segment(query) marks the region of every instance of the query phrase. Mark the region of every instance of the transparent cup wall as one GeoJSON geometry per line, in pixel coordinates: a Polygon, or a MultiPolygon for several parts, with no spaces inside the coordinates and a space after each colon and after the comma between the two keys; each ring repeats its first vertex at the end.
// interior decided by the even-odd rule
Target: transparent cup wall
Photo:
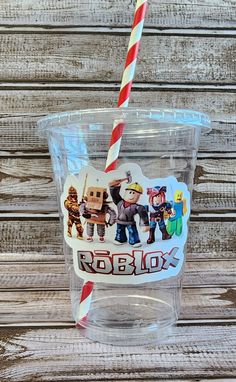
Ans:
{"type": "MultiPolygon", "coordinates": [[[[173,110],[108,109],[106,110],[65,113],[45,118],[39,122],[39,128],[43,134],[47,134],[59,202],[63,189],[64,183],[68,174],[78,174],[84,166],[90,165],[103,172],[105,168],[108,147],[113,124],[115,120],[124,120],[125,126],[119,157],[119,165],[129,162],[138,164],[147,178],[163,178],[172,175],[180,182],[186,183],[191,193],[193,186],[193,179],[200,136],[202,128],[209,127],[209,121],[205,115],[189,111],[173,110]]],[[[121,285],[102,283],[95,283],[89,313],[83,324],[83,331],[86,336],[95,340],[115,344],[139,344],[157,342],[162,340],[171,333],[171,328],[179,316],[182,284],[183,269],[177,276],[165,280],[136,285],[121,285]]],[[[83,282],[73,271],[72,251],[64,241],[64,251],[67,269],[69,276],[73,318],[76,319],[83,282]]],[[[60,218],[62,224],[63,217],[60,209],[60,218]]]]}

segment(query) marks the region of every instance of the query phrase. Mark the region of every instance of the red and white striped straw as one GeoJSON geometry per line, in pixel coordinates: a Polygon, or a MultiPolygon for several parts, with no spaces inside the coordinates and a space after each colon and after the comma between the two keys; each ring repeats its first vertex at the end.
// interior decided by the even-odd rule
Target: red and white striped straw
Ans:
{"type": "MultiPolygon", "coordinates": [[[[134,17],[128,48],[122,80],[119,94],[118,107],[128,107],[129,100],[134,77],[137,59],[143,28],[145,15],[147,10],[147,0],[137,0],[134,17]]],[[[114,123],[110,141],[105,170],[106,173],[116,168],[119,154],[122,136],[125,125],[121,120],[114,123]]],[[[93,287],[94,283],[90,281],[84,283],[81,294],[78,315],[76,318],[76,322],[86,321],[88,312],[89,312],[92,296],[93,287]]]]}
{"type": "MultiPolygon", "coordinates": [[[[137,0],[133,23],[128,48],[125,65],[119,95],[118,103],[118,107],[128,107],[129,100],[134,77],[138,53],[143,29],[144,21],[145,16],[147,8],[147,0],[137,0]]],[[[108,172],[116,168],[119,154],[122,136],[124,129],[125,124],[121,121],[117,121],[117,123],[114,123],[110,141],[106,164],[105,172],[108,172]]]]}

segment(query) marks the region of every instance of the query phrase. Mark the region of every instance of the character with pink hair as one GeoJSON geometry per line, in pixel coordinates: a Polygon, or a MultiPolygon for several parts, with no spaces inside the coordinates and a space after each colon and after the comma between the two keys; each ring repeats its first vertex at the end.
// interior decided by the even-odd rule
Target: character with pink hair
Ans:
{"type": "Polygon", "coordinates": [[[150,214],[150,226],[149,237],[146,243],[150,244],[155,242],[155,232],[157,224],[162,234],[162,240],[167,240],[171,238],[171,235],[167,232],[166,228],[165,221],[172,213],[172,208],[171,203],[166,201],[166,186],[161,187],[157,186],[156,187],[147,189],[147,195],[149,195],[149,207],[148,207],[150,214]]]}

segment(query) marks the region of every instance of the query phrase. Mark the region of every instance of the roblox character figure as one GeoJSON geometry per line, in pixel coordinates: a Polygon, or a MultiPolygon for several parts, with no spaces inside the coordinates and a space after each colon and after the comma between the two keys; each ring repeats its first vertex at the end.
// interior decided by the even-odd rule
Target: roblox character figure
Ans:
{"type": "Polygon", "coordinates": [[[171,236],[174,234],[178,236],[182,235],[182,216],[183,216],[187,213],[186,199],[183,199],[183,192],[179,190],[176,190],[174,194],[174,201],[172,205],[172,213],[167,223],[167,231],[171,236]]]}
{"type": "Polygon", "coordinates": [[[148,214],[144,206],[137,203],[143,191],[142,187],[137,183],[131,183],[126,187],[123,199],[120,194],[121,182],[123,181],[120,179],[118,180],[114,180],[109,183],[110,191],[111,196],[114,203],[116,204],[118,213],[116,235],[114,242],[116,245],[122,244],[127,242],[126,228],[128,230],[129,242],[132,246],[140,248],[141,244],[136,224],[134,218],[137,213],[140,217],[141,223],[144,227],[144,231],[149,231],[149,221],[148,214]]]}
{"type": "Polygon", "coordinates": [[[151,244],[155,242],[155,231],[158,222],[158,227],[162,234],[162,240],[167,240],[171,238],[171,235],[167,232],[165,223],[165,219],[170,216],[172,212],[171,207],[172,207],[170,203],[166,201],[166,187],[162,187],[156,186],[157,187],[147,189],[147,195],[149,195],[149,201],[150,205],[149,205],[148,209],[150,213],[150,226],[149,237],[146,244],[151,244]]]}
{"type": "Polygon", "coordinates": [[[82,203],[81,202],[80,211],[81,215],[87,220],[85,220],[87,227],[87,241],[92,243],[94,234],[94,227],[96,223],[97,228],[97,232],[100,242],[105,242],[105,226],[112,225],[115,223],[116,217],[116,212],[109,206],[109,202],[107,202],[108,194],[106,188],[96,187],[88,187],[86,194],[82,203]],[[106,221],[107,215],[109,215],[109,219],[107,223],[106,221]]]}
{"type": "Polygon", "coordinates": [[[68,195],[66,200],[64,201],[64,205],[68,212],[68,219],[67,223],[68,229],[67,233],[69,237],[72,237],[72,229],[73,225],[75,225],[77,232],[77,238],[79,239],[83,239],[83,229],[80,218],[80,206],[78,202],[78,197],[76,189],[72,186],[71,186],[68,191],[68,195]]]}

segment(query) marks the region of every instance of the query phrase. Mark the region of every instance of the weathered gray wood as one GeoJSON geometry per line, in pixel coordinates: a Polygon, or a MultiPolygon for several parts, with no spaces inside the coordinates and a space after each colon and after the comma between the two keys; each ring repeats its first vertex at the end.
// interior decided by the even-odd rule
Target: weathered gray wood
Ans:
{"type": "Polygon", "coordinates": [[[47,261],[51,262],[56,261],[64,261],[63,250],[63,246],[61,233],[58,219],[48,219],[38,220],[40,219],[33,220],[27,219],[5,220],[3,217],[0,221],[0,232],[2,232],[1,239],[1,245],[0,261],[25,261],[29,262],[40,261],[47,261]]]}
{"type": "MultiPolygon", "coordinates": [[[[230,84],[235,83],[235,43],[232,32],[201,30],[194,35],[194,29],[184,32],[183,28],[231,28],[235,26],[236,4],[233,0],[191,2],[167,0],[162,3],[152,0],[145,26],[151,28],[143,38],[135,82],[139,87],[132,92],[131,105],[162,105],[192,108],[208,112],[217,124],[209,135],[202,140],[200,150],[205,155],[234,155],[232,159],[199,159],[195,180],[194,199],[195,220],[190,223],[190,235],[183,293],[181,319],[192,323],[175,327],[175,335],[168,344],[144,349],[132,348],[114,348],[96,344],[82,338],[76,330],[64,326],[73,325],[72,321],[67,278],[64,267],[58,219],[15,219],[0,220],[1,239],[0,243],[0,326],[13,324],[14,328],[0,329],[0,381],[8,381],[76,381],[132,381],[169,380],[194,382],[213,377],[219,381],[235,382],[235,327],[228,325],[206,325],[213,320],[228,320],[229,324],[235,316],[236,300],[235,275],[235,222],[230,218],[208,220],[202,215],[196,216],[201,210],[207,217],[211,211],[222,213],[235,211],[236,184],[235,161],[236,146],[235,115],[236,96],[230,84]],[[193,83],[201,84],[205,89],[187,89],[193,83]],[[49,325],[46,329],[30,329],[30,325],[49,325]],[[170,28],[162,33],[155,28],[170,28]],[[25,329],[16,328],[17,325],[26,325],[25,329]],[[56,324],[64,327],[52,329],[56,324]],[[172,89],[168,89],[167,83],[171,83],[172,89]],[[221,84],[221,89],[212,87],[221,84]],[[161,88],[160,83],[165,84],[166,88],[161,88]]],[[[51,167],[48,157],[38,158],[43,153],[47,153],[46,141],[35,135],[35,120],[43,114],[72,109],[115,105],[128,41],[128,29],[108,30],[109,26],[122,28],[130,25],[135,1],[83,0],[37,0],[2,0],[0,10],[1,31],[0,36],[0,81],[13,82],[12,91],[3,87],[0,91],[0,117],[1,155],[40,155],[34,158],[3,158],[1,164],[1,196],[5,202],[0,204],[0,210],[15,214],[26,211],[47,213],[57,211],[55,191],[51,178],[51,167]],[[62,32],[54,30],[42,30],[46,26],[60,27],[62,32]],[[39,86],[36,82],[49,82],[45,91],[39,86]],[[31,89],[23,87],[22,81],[31,82],[31,89]],[[22,30],[14,28],[8,32],[7,27],[22,25],[22,30]],[[14,81],[21,83],[21,89],[14,89],[14,81]],[[50,90],[51,83],[59,87],[50,90]]]]}
{"type": "MultiPolygon", "coordinates": [[[[0,222],[1,244],[0,262],[8,261],[9,262],[21,262],[19,261],[34,262],[41,261],[46,262],[63,261],[63,254],[61,233],[58,219],[9,219],[1,218],[0,222]]],[[[223,221],[219,220],[213,221],[203,219],[200,221],[190,221],[189,237],[187,245],[187,260],[204,260],[211,259],[215,261],[225,259],[236,259],[235,246],[236,221],[223,221]]]]}
{"type": "MultiPolygon", "coordinates": [[[[37,323],[44,324],[48,322],[54,324],[63,322],[72,324],[73,320],[71,312],[71,307],[69,291],[28,291],[16,290],[14,291],[0,291],[0,325],[8,325],[28,323],[29,325],[37,323]]],[[[180,320],[201,320],[224,319],[234,319],[236,312],[236,288],[231,287],[225,288],[221,287],[207,288],[194,288],[188,287],[183,289],[182,294],[180,320]]]]}
{"type": "Polygon", "coordinates": [[[35,380],[54,381],[106,381],[132,380],[136,378],[149,380],[173,378],[173,371],[175,378],[186,378],[231,377],[235,377],[235,355],[234,351],[236,328],[230,325],[196,326],[181,325],[174,328],[173,337],[165,344],[140,348],[136,346],[130,347],[107,346],[92,342],[82,337],[79,331],[73,328],[44,329],[30,328],[1,329],[0,333],[2,352],[2,367],[0,373],[1,381],[17,381],[22,382],[35,380]]]}
{"type": "MultiPolygon", "coordinates": [[[[103,107],[110,107],[115,106],[118,94],[118,90],[93,90],[92,84],[90,88],[79,88],[72,90],[68,89],[42,90],[0,90],[0,134],[2,142],[0,151],[4,154],[4,151],[11,152],[19,151],[36,152],[47,152],[47,144],[46,140],[39,137],[36,132],[36,122],[43,114],[70,110],[103,107]]],[[[150,91],[147,86],[139,89],[133,89],[130,104],[132,106],[161,106],[181,108],[190,108],[200,110],[208,113],[214,122],[212,132],[201,139],[200,152],[225,152],[236,151],[236,118],[235,114],[236,102],[236,94],[232,91],[188,91],[185,89],[158,89],[150,91]]]]}
{"type": "MultiPolygon", "coordinates": [[[[27,211],[48,213],[57,211],[56,193],[54,185],[52,181],[52,174],[50,158],[0,158],[0,170],[2,179],[1,186],[1,195],[4,201],[0,206],[0,210],[6,212],[19,212],[27,211]]],[[[197,163],[197,167],[195,175],[195,182],[193,196],[193,203],[192,210],[195,211],[230,211],[235,210],[236,184],[236,159],[199,159],[197,163]]]]}
{"type": "MultiPolygon", "coordinates": [[[[118,88],[111,85],[106,90],[106,84],[100,84],[99,89],[97,84],[87,86],[79,85],[72,89],[57,85],[57,88],[50,90],[28,90],[24,89],[14,90],[0,90],[0,111],[1,119],[13,117],[36,118],[48,113],[80,109],[106,107],[116,107],[118,95],[118,88]]],[[[236,94],[234,90],[220,89],[191,89],[177,86],[172,88],[164,87],[157,88],[146,84],[138,87],[138,83],[133,89],[130,99],[130,105],[141,107],[157,106],[196,109],[209,114],[213,121],[220,121],[232,123],[236,122],[235,110],[236,98],[236,94]],[[142,92],[142,98],[139,97],[142,92]]]]}
{"type": "Polygon", "coordinates": [[[193,196],[193,209],[203,209],[207,210],[210,208],[217,210],[221,210],[222,208],[219,203],[221,199],[221,195],[224,195],[225,205],[225,209],[235,210],[236,204],[235,205],[236,195],[236,167],[234,163],[233,165],[234,160],[224,161],[223,159],[218,161],[218,168],[216,169],[216,161],[208,159],[207,161],[199,160],[199,166],[197,166],[195,174],[195,182],[193,196]]]}
{"type": "MultiPolygon", "coordinates": [[[[37,34],[25,34],[21,33],[0,35],[0,81],[49,81],[53,82],[64,81],[89,81],[120,82],[128,43],[128,36],[103,34],[62,34],[58,33],[52,34],[46,32],[37,34]]],[[[136,82],[195,83],[228,84],[235,82],[234,60],[236,47],[234,38],[230,37],[227,38],[198,36],[198,38],[190,36],[143,36],[135,80],[136,82]]]]}
{"type": "MultiPolygon", "coordinates": [[[[1,263],[0,270],[0,289],[23,289],[42,289],[47,290],[64,289],[69,287],[68,281],[68,277],[65,271],[65,267],[64,263],[43,263],[21,262],[19,263],[1,263]]],[[[224,260],[212,261],[196,261],[186,262],[183,284],[185,287],[200,286],[204,287],[213,285],[220,286],[227,286],[235,284],[236,268],[236,260],[224,260]]]]}
{"type": "MultiPolygon", "coordinates": [[[[7,25],[17,25],[73,26],[83,25],[118,26],[128,26],[131,24],[134,10],[134,1],[122,0],[118,2],[106,0],[101,1],[97,0],[82,0],[78,1],[74,0],[56,0],[52,2],[49,0],[40,0],[36,2],[32,0],[25,2],[18,0],[1,0],[0,24],[7,25]]],[[[196,3],[180,0],[175,1],[171,0],[160,2],[157,0],[153,0],[149,6],[147,17],[145,23],[146,26],[152,27],[187,28],[185,27],[230,28],[235,26],[235,13],[236,15],[235,2],[232,0],[219,0],[216,2],[211,2],[204,0],[200,3],[196,3]]]]}

